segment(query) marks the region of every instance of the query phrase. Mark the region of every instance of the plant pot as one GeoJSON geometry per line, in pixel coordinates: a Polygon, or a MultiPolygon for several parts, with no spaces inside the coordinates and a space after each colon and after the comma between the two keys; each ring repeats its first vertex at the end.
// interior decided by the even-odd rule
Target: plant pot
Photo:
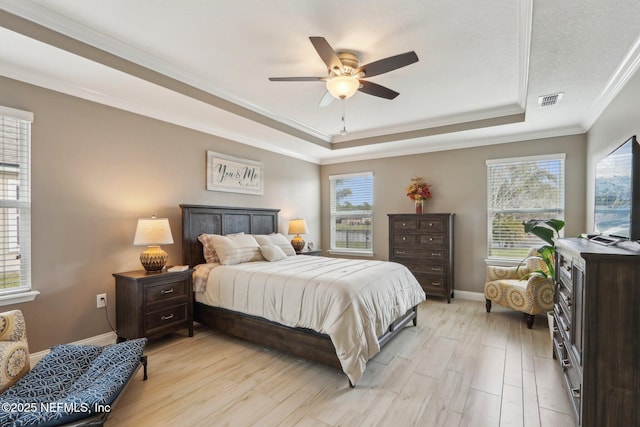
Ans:
{"type": "Polygon", "coordinates": [[[548,311],[547,314],[548,323],[551,341],[553,342],[553,338],[554,320],[554,312],[552,311],[548,311]]]}

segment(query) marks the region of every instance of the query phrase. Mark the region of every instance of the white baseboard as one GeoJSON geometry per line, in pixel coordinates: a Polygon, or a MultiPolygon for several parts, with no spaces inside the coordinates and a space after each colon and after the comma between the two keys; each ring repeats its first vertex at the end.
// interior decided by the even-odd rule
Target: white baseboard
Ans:
{"type": "Polygon", "coordinates": [[[484,302],[485,300],[484,294],[485,293],[468,291],[454,290],[454,297],[460,299],[465,300],[480,301],[484,302]]]}
{"type": "MultiPolygon", "coordinates": [[[[115,332],[110,332],[100,335],[91,337],[78,341],[69,344],[80,345],[97,345],[101,346],[108,345],[115,343],[117,339],[117,336],[115,332]]],[[[41,359],[51,351],[48,349],[36,353],[30,354],[30,363],[32,367],[41,359]]]]}

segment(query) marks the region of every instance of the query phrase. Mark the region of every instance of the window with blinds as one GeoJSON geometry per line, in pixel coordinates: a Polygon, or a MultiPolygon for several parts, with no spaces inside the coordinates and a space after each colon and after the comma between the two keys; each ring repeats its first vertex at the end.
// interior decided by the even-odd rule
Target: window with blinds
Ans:
{"type": "Polygon", "coordinates": [[[31,113],[24,112],[0,106],[0,295],[31,290],[31,269],[30,200],[30,129],[33,118],[31,113]]]}
{"type": "Polygon", "coordinates": [[[487,160],[488,214],[488,257],[522,259],[526,257],[529,247],[540,246],[545,243],[534,235],[524,233],[523,223],[531,219],[564,219],[564,174],[565,154],[491,160],[487,160]]]}
{"type": "Polygon", "coordinates": [[[329,177],[330,185],[331,234],[330,239],[331,250],[335,252],[346,252],[356,254],[373,255],[373,172],[363,172],[350,174],[334,175],[329,177]]]}

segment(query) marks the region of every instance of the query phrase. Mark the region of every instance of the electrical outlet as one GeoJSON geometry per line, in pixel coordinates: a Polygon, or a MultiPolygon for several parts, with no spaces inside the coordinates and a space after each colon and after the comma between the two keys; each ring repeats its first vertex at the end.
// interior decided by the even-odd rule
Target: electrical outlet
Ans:
{"type": "Polygon", "coordinates": [[[106,293],[102,293],[104,294],[99,294],[96,296],[96,300],[97,308],[102,308],[107,306],[107,297],[106,293]]]}

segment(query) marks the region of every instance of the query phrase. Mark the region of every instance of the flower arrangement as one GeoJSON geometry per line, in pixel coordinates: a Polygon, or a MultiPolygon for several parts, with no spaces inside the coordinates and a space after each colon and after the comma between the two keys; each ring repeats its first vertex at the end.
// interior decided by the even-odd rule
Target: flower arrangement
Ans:
{"type": "Polygon", "coordinates": [[[427,199],[432,197],[432,195],[429,188],[430,186],[423,177],[417,177],[411,179],[411,184],[406,188],[407,195],[410,199],[419,201],[422,200],[427,199]]]}

